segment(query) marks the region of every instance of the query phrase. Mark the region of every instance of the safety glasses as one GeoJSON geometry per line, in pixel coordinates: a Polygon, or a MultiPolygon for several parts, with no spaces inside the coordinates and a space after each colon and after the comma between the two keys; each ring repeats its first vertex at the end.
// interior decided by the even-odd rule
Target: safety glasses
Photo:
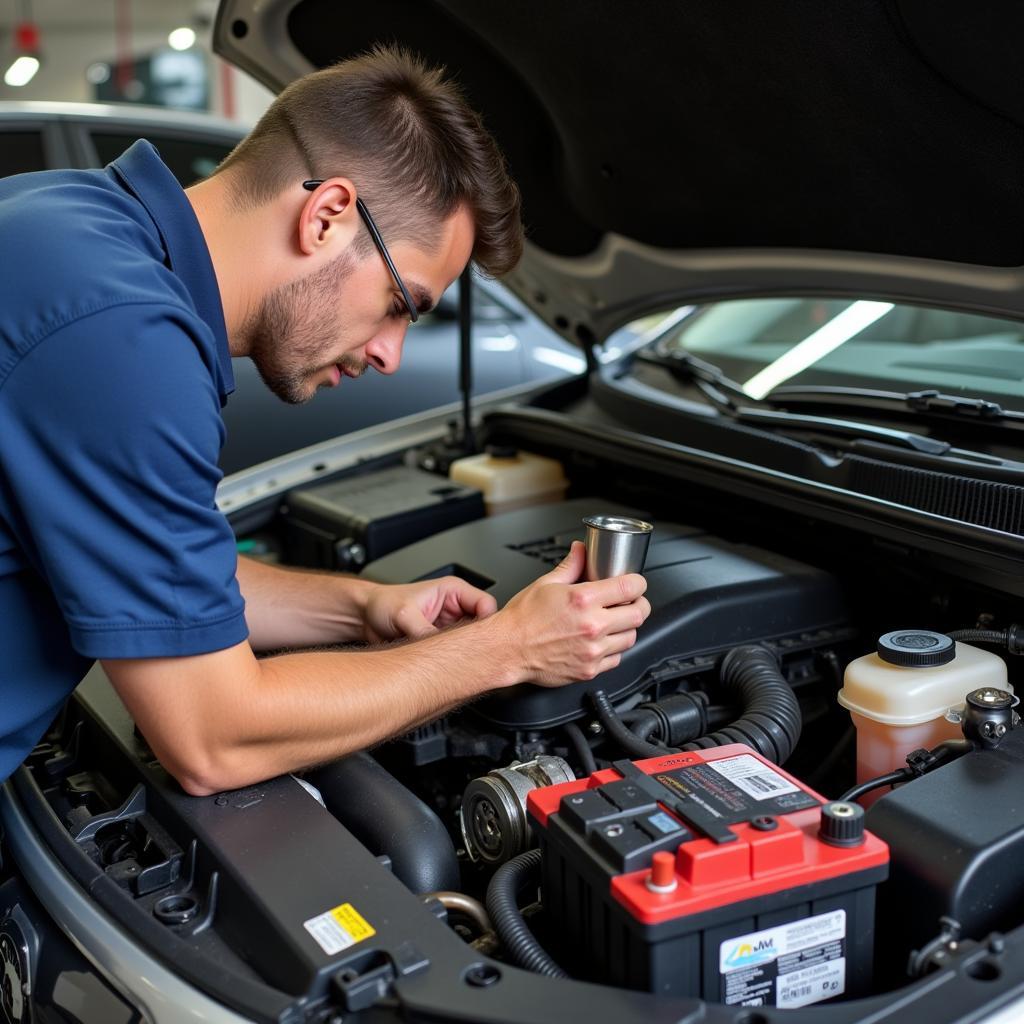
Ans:
{"type": "MultiPolygon", "coordinates": [[[[401,295],[407,310],[410,323],[415,324],[419,318],[419,314],[409,292],[403,282],[385,245],[378,228],[364,202],[357,195],[356,202],[356,207],[375,245],[387,266],[401,295]]],[[[311,179],[303,182],[303,188],[309,191],[313,191],[321,185],[325,179],[311,179]]]]}

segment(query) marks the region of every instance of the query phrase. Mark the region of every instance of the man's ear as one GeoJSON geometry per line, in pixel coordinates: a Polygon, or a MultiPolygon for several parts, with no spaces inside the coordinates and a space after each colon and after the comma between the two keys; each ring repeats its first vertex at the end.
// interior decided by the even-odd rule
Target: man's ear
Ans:
{"type": "Polygon", "coordinates": [[[339,176],[323,181],[308,197],[301,210],[298,225],[298,243],[301,252],[306,255],[314,255],[329,246],[332,257],[338,255],[348,247],[358,230],[359,218],[356,203],[356,190],[351,180],[339,176]]]}

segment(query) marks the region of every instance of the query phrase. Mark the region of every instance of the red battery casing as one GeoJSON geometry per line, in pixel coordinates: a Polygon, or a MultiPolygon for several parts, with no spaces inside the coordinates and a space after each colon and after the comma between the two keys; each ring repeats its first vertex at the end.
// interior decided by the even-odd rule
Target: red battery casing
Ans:
{"type": "Polygon", "coordinates": [[[543,856],[542,883],[548,927],[571,974],[603,982],[665,994],[698,997],[727,1004],[797,1006],[866,994],[871,983],[875,890],[888,871],[888,847],[867,831],[856,845],[836,847],[818,837],[823,798],[745,745],[736,745],[619,764],[584,779],[530,792],[527,805],[543,856]],[[657,852],[660,863],[652,879],[652,860],[657,852]]]}

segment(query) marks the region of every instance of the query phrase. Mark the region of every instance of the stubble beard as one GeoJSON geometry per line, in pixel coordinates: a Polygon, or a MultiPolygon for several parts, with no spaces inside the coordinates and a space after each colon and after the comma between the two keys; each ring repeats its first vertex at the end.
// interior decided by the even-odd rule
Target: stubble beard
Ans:
{"type": "Polygon", "coordinates": [[[317,386],[311,385],[312,378],[332,365],[337,365],[356,377],[366,370],[366,364],[346,354],[325,364],[324,356],[336,343],[341,332],[339,318],[335,312],[339,287],[354,269],[355,259],[346,252],[327,265],[301,279],[279,287],[265,296],[259,308],[250,318],[244,330],[250,356],[263,382],[278,398],[289,404],[304,404],[316,394],[317,386]]]}

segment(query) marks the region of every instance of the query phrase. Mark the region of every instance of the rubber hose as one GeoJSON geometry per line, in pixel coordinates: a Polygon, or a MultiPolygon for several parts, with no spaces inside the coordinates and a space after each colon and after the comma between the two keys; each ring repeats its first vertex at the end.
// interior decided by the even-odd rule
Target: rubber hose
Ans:
{"type": "Polygon", "coordinates": [[[649,740],[651,735],[658,729],[660,724],[658,720],[653,714],[632,726],[632,730],[641,740],[649,740]]]}
{"type": "Polygon", "coordinates": [[[908,781],[914,777],[909,768],[901,768],[864,782],[850,789],[840,797],[840,801],[846,803],[852,802],[872,791],[887,785],[889,786],[908,781]]]}
{"type": "Polygon", "coordinates": [[[598,769],[592,750],[582,730],[576,722],[568,722],[564,727],[573,749],[587,776],[594,774],[598,769]]]}
{"type": "Polygon", "coordinates": [[[486,895],[486,909],[495,929],[511,959],[520,966],[548,977],[567,978],[567,973],[554,962],[530,931],[518,907],[518,893],[530,883],[536,883],[541,863],[541,850],[530,850],[511,859],[497,870],[489,883],[486,895]]]}
{"type": "Polygon", "coordinates": [[[414,893],[421,894],[460,889],[460,875],[456,853],[450,836],[437,814],[365,752],[360,752],[310,773],[306,777],[320,790],[328,810],[361,842],[375,855],[385,855],[390,859],[393,873],[414,893]]]}
{"type": "Polygon", "coordinates": [[[968,628],[948,632],[947,636],[956,641],[965,642],[976,642],[991,643],[1006,646],[1008,642],[1008,631],[974,628],[968,628]]]}
{"type": "Polygon", "coordinates": [[[639,709],[623,713],[618,716],[635,735],[644,740],[648,740],[652,734],[660,727],[660,721],[655,713],[648,709],[639,709]]]}
{"type": "Polygon", "coordinates": [[[731,649],[723,659],[720,669],[720,682],[722,689],[742,706],[741,716],[719,730],[684,745],[682,749],[687,751],[703,749],[737,742],[747,744],[774,763],[781,764],[787,760],[799,740],[802,724],[801,712],[795,695],[782,673],[776,655],[763,646],[747,645],[731,649]]]}
{"type": "Polygon", "coordinates": [[[658,757],[677,752],[674,748],[654,744],[642,739],[630,730],[621,720],[602,689],[589,694],[597,716],[609,737],[615,742],[631,757],[640,758],[658,757]]]}

